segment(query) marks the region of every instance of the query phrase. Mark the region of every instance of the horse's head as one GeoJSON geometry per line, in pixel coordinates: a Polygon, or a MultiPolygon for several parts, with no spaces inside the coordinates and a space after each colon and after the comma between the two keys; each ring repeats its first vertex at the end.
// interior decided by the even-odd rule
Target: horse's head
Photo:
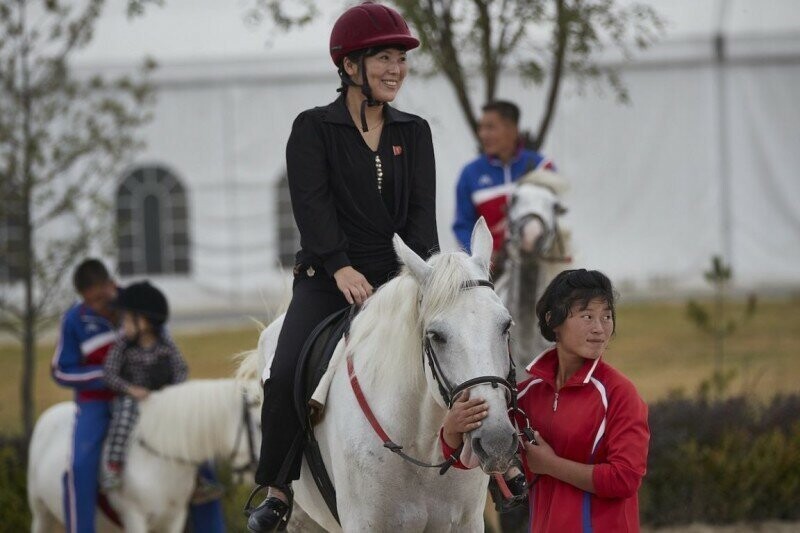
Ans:
{"type": "Polygon", "coordinates": [[[565,179],[558,174],[549,170],[535,170],[526,174],[518,180],[509,200],[508,209],[508,218],[509,238],[516,252],[523,254],[530,253],[548,247],[551,236],[555,216],[561,208],[557,197],[568,190],[568,184],[565,179]]]}
{"type": "Polygon", "coordinates": [[[471,244],[472,257],[460,252],[435,256],[426,262],[403,243],[399,237],[395,237],[395,247],[399,257],[419,284],[419,314],[425,352],[425,374],[429,393],[441,407],[448,408],[460,394],[469,393],[471,398],[485,398],[489,407],[488,416],[479,428],[466,436],[465,454],[475,454],[485,472],[501,472],[507,469],[517,449],[517,438],[507,413],[507,404],[514,391],[508,388],[506,380],[512,373],[509,351],[509,330],[512,324],[511,317],[488,281],[493,239],[482,217],[474,227],[471,244]]]}

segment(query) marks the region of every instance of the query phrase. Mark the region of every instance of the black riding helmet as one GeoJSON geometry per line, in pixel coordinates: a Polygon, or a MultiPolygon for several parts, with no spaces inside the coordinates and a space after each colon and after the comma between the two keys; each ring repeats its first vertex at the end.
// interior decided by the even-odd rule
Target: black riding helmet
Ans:
{"type": "Polygon", "coordinates": [[[138,314],[147,318],[156,328],[160,328],[167,320],[169,316],[169,308],[167,300],[164,293],[147,281],[142,281],[130,285],[122,289],[118,292],[118,296],[114,304],[117,309],[123,310],[138,314]]]}

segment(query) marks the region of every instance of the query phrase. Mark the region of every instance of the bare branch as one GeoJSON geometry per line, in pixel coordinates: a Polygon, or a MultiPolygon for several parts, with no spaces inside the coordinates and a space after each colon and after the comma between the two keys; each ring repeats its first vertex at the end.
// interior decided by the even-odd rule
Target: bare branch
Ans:
{"type": "Polygon", "coordinates": [[[543,145],[555,112],[556,104],[563,72],[563,68],[569,34],[569,18],[565,9],[564,0],[555,0],[556,6],[556,23],[554,27],[554,39],[553,62],[549,89],[547,95],[545,110],[535,137],[535,148],[539,149],[543,145]]]}

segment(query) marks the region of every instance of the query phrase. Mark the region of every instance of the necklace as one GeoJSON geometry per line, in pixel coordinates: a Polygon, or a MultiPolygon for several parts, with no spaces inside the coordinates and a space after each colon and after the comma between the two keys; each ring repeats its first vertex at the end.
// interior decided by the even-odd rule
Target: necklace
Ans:
{"type": "Polygon", "coordinates": [[[382,162],[379,155],[376,152],[375,157],[375,162],[377,181],[377,187],[380,194],[382,194],[383,177],[382,166],[382,162]]]}
{"type": "Polygon", "coordinates": [[[366,132],[361,131],[362,135],[368,135],[373,134],[378,131],[378,127],[379,128],[383,125],[384,121],[382,118],[378,123],[370,127],[368,126],[369,130],[366,132]]]}

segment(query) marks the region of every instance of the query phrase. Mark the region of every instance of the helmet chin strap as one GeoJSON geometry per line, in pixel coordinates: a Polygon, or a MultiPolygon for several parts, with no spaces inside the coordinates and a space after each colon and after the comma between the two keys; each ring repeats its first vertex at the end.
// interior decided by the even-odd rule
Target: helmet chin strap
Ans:
{"type": "MultiPolygon", "coordinates": [[[[359,59],[358,68],[362,75],[362,82],[360,86],[361,91],[365,98],[361,103],[360,110],[360,118],[362,131],[365,132],[369,131],[366,116],[366,110],[367,106],[372,107],[382,106],[384,102],[379,101],[374,99],[371,88],[369,85],[364,68],[364,54],[359,59]]],[[[340,77],[346,85],[355,87],[359,86],[346,72],[343,67],[339,71],[340,77]]]]}

